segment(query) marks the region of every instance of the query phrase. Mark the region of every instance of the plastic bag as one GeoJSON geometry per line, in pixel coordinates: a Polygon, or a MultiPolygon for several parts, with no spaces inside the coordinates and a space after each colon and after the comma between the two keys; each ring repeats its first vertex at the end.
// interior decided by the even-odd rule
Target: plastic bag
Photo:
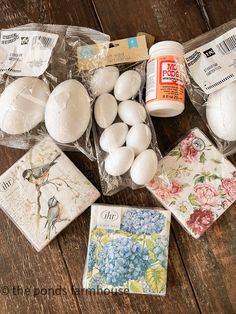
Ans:
{"type": "MultiPolygon", "coordinates": [[[[118,115],[116,111],[114,116],[107,127],[99,125],[95,110],[100,96],[95,101],[93,132],[99,171],[102,191],[104,195],[111,195],[127,187],[136,189],[145,185],[139,183],[150,175],[155,174],[157,159],[161,159],[161,154],[158,147],[155,131],[150,117],[144,106],[143,97],[143,90],[145,82],[145,71],[146,61],[132,62],[116,64],[116,66],[119,70],[119,78],[116,77],[115,88],[110,91],[118,105],[118,115]],[[136,76],[136,71],[139,75],[141,82],[137,91],[132,94],[132,84],[135,80],[132,75],[136,76]],[[137,106],[140,110],[135,118],[131,110],[136,110],[137,106]],[[140,162],[142,158],[151,163],[140,162]],[[144,152],[149,156],[142,157],[144,152]],[[127,93],[123,98],[123,93],[127,93]],[[123,109],[120,108],[123,103],[123,109]],[[132,121],[129,119],[137,119],[132,121]]],[[[100,121],[104,118],[111,106],[110,101],[105,101],[103,109],[100,109],[100,121]]]]}
{"type": "MultiPolygon", "coordinates": [[[[34,78],[40,79],[45,88],[51,92],[61,83],[70,79],[74,79],[81,82],[88,91],[87,83],[92,71],[85,71],[80,69],[78,65],[78,48],[92,44],[98,47],[95,53],[91,55],[83,55],[88,61],[99,66],[99,62],[106,57],[109,46],[109,36],[98,31],[92,29],[75,26],[43,24],[32,23],[1,31],[0,60],[0,93],[2,94],[11,83],[22,77],[29,77],[31,85],[23,95],[29,102],[21,100],[20,105],[16,107],[10,105],[10,117],[14,113],[12,120],[19,119],[21,132],[15,128],[13,122],[8,122],[6,112],[1,120],[1,112],[0,114],[0,129],[6,120],[10,127],[11,134],[0,130],[0,144],[3,145],[18,148],[27,149],[45,136],[48,132],[45,126],[44,119],[44,111],[42,109],[47,101],[45,94],[39,99],[31,94],[37,90],[39,81],[34,78]],[[35,102],[39,106],[36,110],[35,102]],[[34,107],[30,106],[32,100],[34,107]],[[30,116],[29,111],[33,111],[30,116]]],[[[90,114],[89,122],[84,132],[80,138],[72,142],[66,143],[55,142],[64,150],[78,150],[82,152],[91,159],[95,159],[89,138],[92,124],[92,106],[93,98],[88,94],[88,102],[91,107],[89,110],[90,114]]],[[[21,88],[22,82],[13,84],[13,90],[17,88],[16,97],[22,92],[21,88]]],[[[59,96],[58,103],[62,101],[59,96]]]]}
{"type": "Polygon", "coordinates": [[[185,58],[188,76],[186,79],[186,88],[189,96],[193,104],[196,108],[207,125],[220,151],[226,155],[230,155],[236,152],[236,126],[235,122],[236,108],[235,104],[236,98],[236,84],[235,80],[236,74],[235,66],[236,50],[236,19],[231,21],[216,28],[189,41],[184,44],[185,52],[185,58]]]}

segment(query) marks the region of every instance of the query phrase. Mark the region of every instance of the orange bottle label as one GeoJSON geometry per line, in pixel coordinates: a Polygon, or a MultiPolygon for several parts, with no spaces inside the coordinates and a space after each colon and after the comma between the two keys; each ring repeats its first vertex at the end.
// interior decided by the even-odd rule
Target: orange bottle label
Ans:
{"type": "Polygon", "coordinates": [[[147,73],[146,96],[146,104],[154,101],[165,100],[175,101],[179,102],[184,103],[185,89],[183,77],[183,62],[180,58],[172,56],[158,56],[160,57],[155,57],[149,60],[147,64],[147,73]]]}

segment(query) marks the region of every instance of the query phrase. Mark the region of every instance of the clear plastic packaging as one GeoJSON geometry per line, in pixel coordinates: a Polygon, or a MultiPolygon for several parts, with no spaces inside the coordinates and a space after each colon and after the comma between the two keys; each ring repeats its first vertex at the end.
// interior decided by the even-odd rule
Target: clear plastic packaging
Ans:
{"type": "Polygon", "coordinates": [[[235,103],[236,99],[236,85],[235,78],[236,73],[233,61],[236,56],[236,19],[231,21],[218,27],[189,41],[184,44],[185,52],[185,58],[187,71],[186,84],[186,88],[189,96],[193,104],[207,125],[216,143],[219,150],[225,155],[233,155],[236,151],[236,125],[235,121],[236,111],[236,107],[235,103]]]}
{"type": "MultiPolygon", "coordinates": [[[[150,160],[150,167],[149,171],[146,163],[144,169],[140,169],[137,161],[136,164],[136,170],[134,170],[134,164],[138,157],[144,152],[150,151],[146,154],[155,154],[154,159],[160,160],[161,154],[158,147],[155,131],[149,114],[146,109],[143,100],[143,90],[145,82],[145,73],[146,61],[141,61],[143,62],[116,64],[116,66],[119,70],[119,78],[129,71],[135,71],[141,76],[141,83],[136,94],[127,100],[122,99],[122,91],[119,95],[117,84],[115,86],[115,90],[112,89],[111,94],[119,98],[117,101],[118,105],[118,111],[113,122],[106,128],[99,126],[95,118],[93,125],[93,132],[97,159],[100,177],[102,191],[104,195],[112,195],[127,187],[134,189],[141,188],[145,184],[136,184],[133,180],[137,182],[152,173],[155,169],[156,165],[151,156],[150,156],[145,160],[150,160]],[[116,124],[119,126],[110,138],[118,145],[117,150],[112,147],[110,152],[106,145],[110,145],[103,139],[101,143],[101,135],[116,124]],[[124,112],[122,114],[120,104],[122,103],[125,105],[122,110],[126,110],[130,105],[130,110],[132,106],[141,106],[137,117],[130,112],[130,115],[124,112]],[[135,152],[133,162],[128,155],[119,157],[120,151],[122,148],[124,152],[126,146],[134,147],[130,149],[135,152]],[[114,164],[112,159],[109,163],[109,165],[106,165],[108,158],[112,153],[116,159],[114,164]],[[145,142],[150,135],[150,142],[144,147],[139,147],[141,143],[145,146],[145,142]],[[121,164],[117,165],[116,161],[119,158],[123,159],[121,164]],[[119,166],[123,169],[123,175],[116,174],[120,171],[119,166]],[[137,126],[142,130],[137,132],[134,130],[137,126]],[[138,124],[129,120],[138,119],[138,124]],[[107,169],[115,175],[108,174],[107,169]],[[119,128],[121,124],[126,130],[119,128]],[[133,134],[129,131],[133,128],[133,134]],[[130,140],[128,145],[128,136],[130,140]],[[122,141],[117,144],[116,141],[122,141]],[[137,143],[136,149],[134,148],[137,143]]],[[[126,81],[123,86],[127,86],[126,81]]],[[[130,78],[129,82],[133,82],[130,78]]],[[[132,88],[127,89],[132,91],[132,88]]],[[[110,105],[107,102],[107,107],[110,105]]]]}
{"type": "MultiPolygon", "coordinates": [[[[59,84],[68,80],[75,80],[81,83],[88,92],[88,84],[92,71],[80,69],[78,62],[78,48],[92,44],[98,47],[93,54],[83,56],[97,67],[106,57],[109,46],[110,37],[107,35],[95,30],[83,27],[73,26],[32,23],[1,31],[0,58],[0,93],[2,94],[11,83],[13,83],[10,88],[10,97],[8,91],[6,99],[12,98],[11,89],[16,91],[14,97],[19,100],[19,95],[23,100],[10,104],[8,112],[4,109],[2,114],[0,107],[0,127],[8,131],[8,133],[0,129],[0,144],[11,147],[27,149],[44,137],[48,132],[45,126],[44,119],[44,111],[47,101],[46,93],[51,93],[59,84]],[[18,120],[22,128],[17,129],[13,122],[6,120],[9,128],[5,128],[4,119],[9,116],[9,112],[12,120],[18,120]],[[40,84],[44,86],[45,90],[44,95],[35,96],[40,84]],[[28,87],[23,78],[23,85],[22,86],[22,77],[31,82],[28,87]],[[29,114],[33,104],[38,109],[29,114]]],[[[56,142],[62,150],[78,150],[82,152],[91,159],[95,159],[91,143],[89,138],[92,124],[92,107],[93,97],[88,93],[87,97],[90,108],[90,117],[85,131],[77,140],[68,143],[56,142]]],[[[63,97],[68,97],[65,100],[65,106],[67,106],[68,100],[71,95],[65,92],[58,96],[57,100],[59,104],[63,101],[63,97]]],[[[56,125],[60,130],[60,122],[56,125]]],[[[5,99],[1,102],[5,103],[5,99]]],[[[65,115],[61,117],[64,119],[65,115]]]]}

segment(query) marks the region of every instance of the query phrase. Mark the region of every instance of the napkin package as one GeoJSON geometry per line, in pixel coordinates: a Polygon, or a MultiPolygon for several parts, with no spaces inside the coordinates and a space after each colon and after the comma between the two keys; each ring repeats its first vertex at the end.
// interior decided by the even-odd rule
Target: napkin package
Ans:
{"type": "Polygon", "coordinates": [[[22,232],[35,248],[38,252],[42,249],[63,229],[78,216],[98,198],[100,194],[96,189],[80,171],[75,166],[67,157],[54,143],[49,137],[46,137],[29,151],[0,177],[0,206],[3,210],[22,232]]]}
{"type": "Polygon", "coordinates": [[[154,208],[153,209],[94,204],[91,211],[90,232],[87,257],[84,276],[83,283],[84,288],[97,291],[122,292],[161,295],[165,295],[167,274],[168,250],[170,222],[171,216],[170,212],[162,209],[154,208]]]}
{"type": "Polygon", "coordinates": [[[160,161],[156,176],[148,183],[147,187],[162,204],[165,208],[169,209],[182,226],[195,238],[199,238],[233,203],[236,199],[236,168],[216,149],[205,135],[196,127],[172,150],[160,161]]]}

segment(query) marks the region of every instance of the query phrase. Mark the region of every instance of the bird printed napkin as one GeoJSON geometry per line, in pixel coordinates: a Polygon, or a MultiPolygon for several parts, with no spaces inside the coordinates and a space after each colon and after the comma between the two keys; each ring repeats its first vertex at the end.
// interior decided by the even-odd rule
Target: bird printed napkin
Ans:
{"type": "Polygon", "coordinates": [[[56,235],[87,208],[96,201],[100,194],[99,192],[67,157],[48,136],[41,141],[37,144],[20,159],[0,177],[0,206],[23,233],[35,248],[38,251],[42,250],[56,235]]]}
{"type": "Polygon", "coordinates": [[[155,208],[150,209],[107,205],[93,204],[91,210],[90,232],[87,256],[83,284],[84,288],[96,291],[107,291],[113,293],[133,293],[148,294],[165,295],[166,289],[169,236],[171,213],[166,210],[155,208]]]}
{"type": "Polygon", "coordinates": [[[182,226],[195,238],[199,238],[214,222],[221,215],[233,204],[236,199],[236,168],[222,155],[202,132],[196,127],[172,150],[160,161],[156,176],[147,184],[147,188],[149,189],[165,208],[169,209],[182,226]]]}

